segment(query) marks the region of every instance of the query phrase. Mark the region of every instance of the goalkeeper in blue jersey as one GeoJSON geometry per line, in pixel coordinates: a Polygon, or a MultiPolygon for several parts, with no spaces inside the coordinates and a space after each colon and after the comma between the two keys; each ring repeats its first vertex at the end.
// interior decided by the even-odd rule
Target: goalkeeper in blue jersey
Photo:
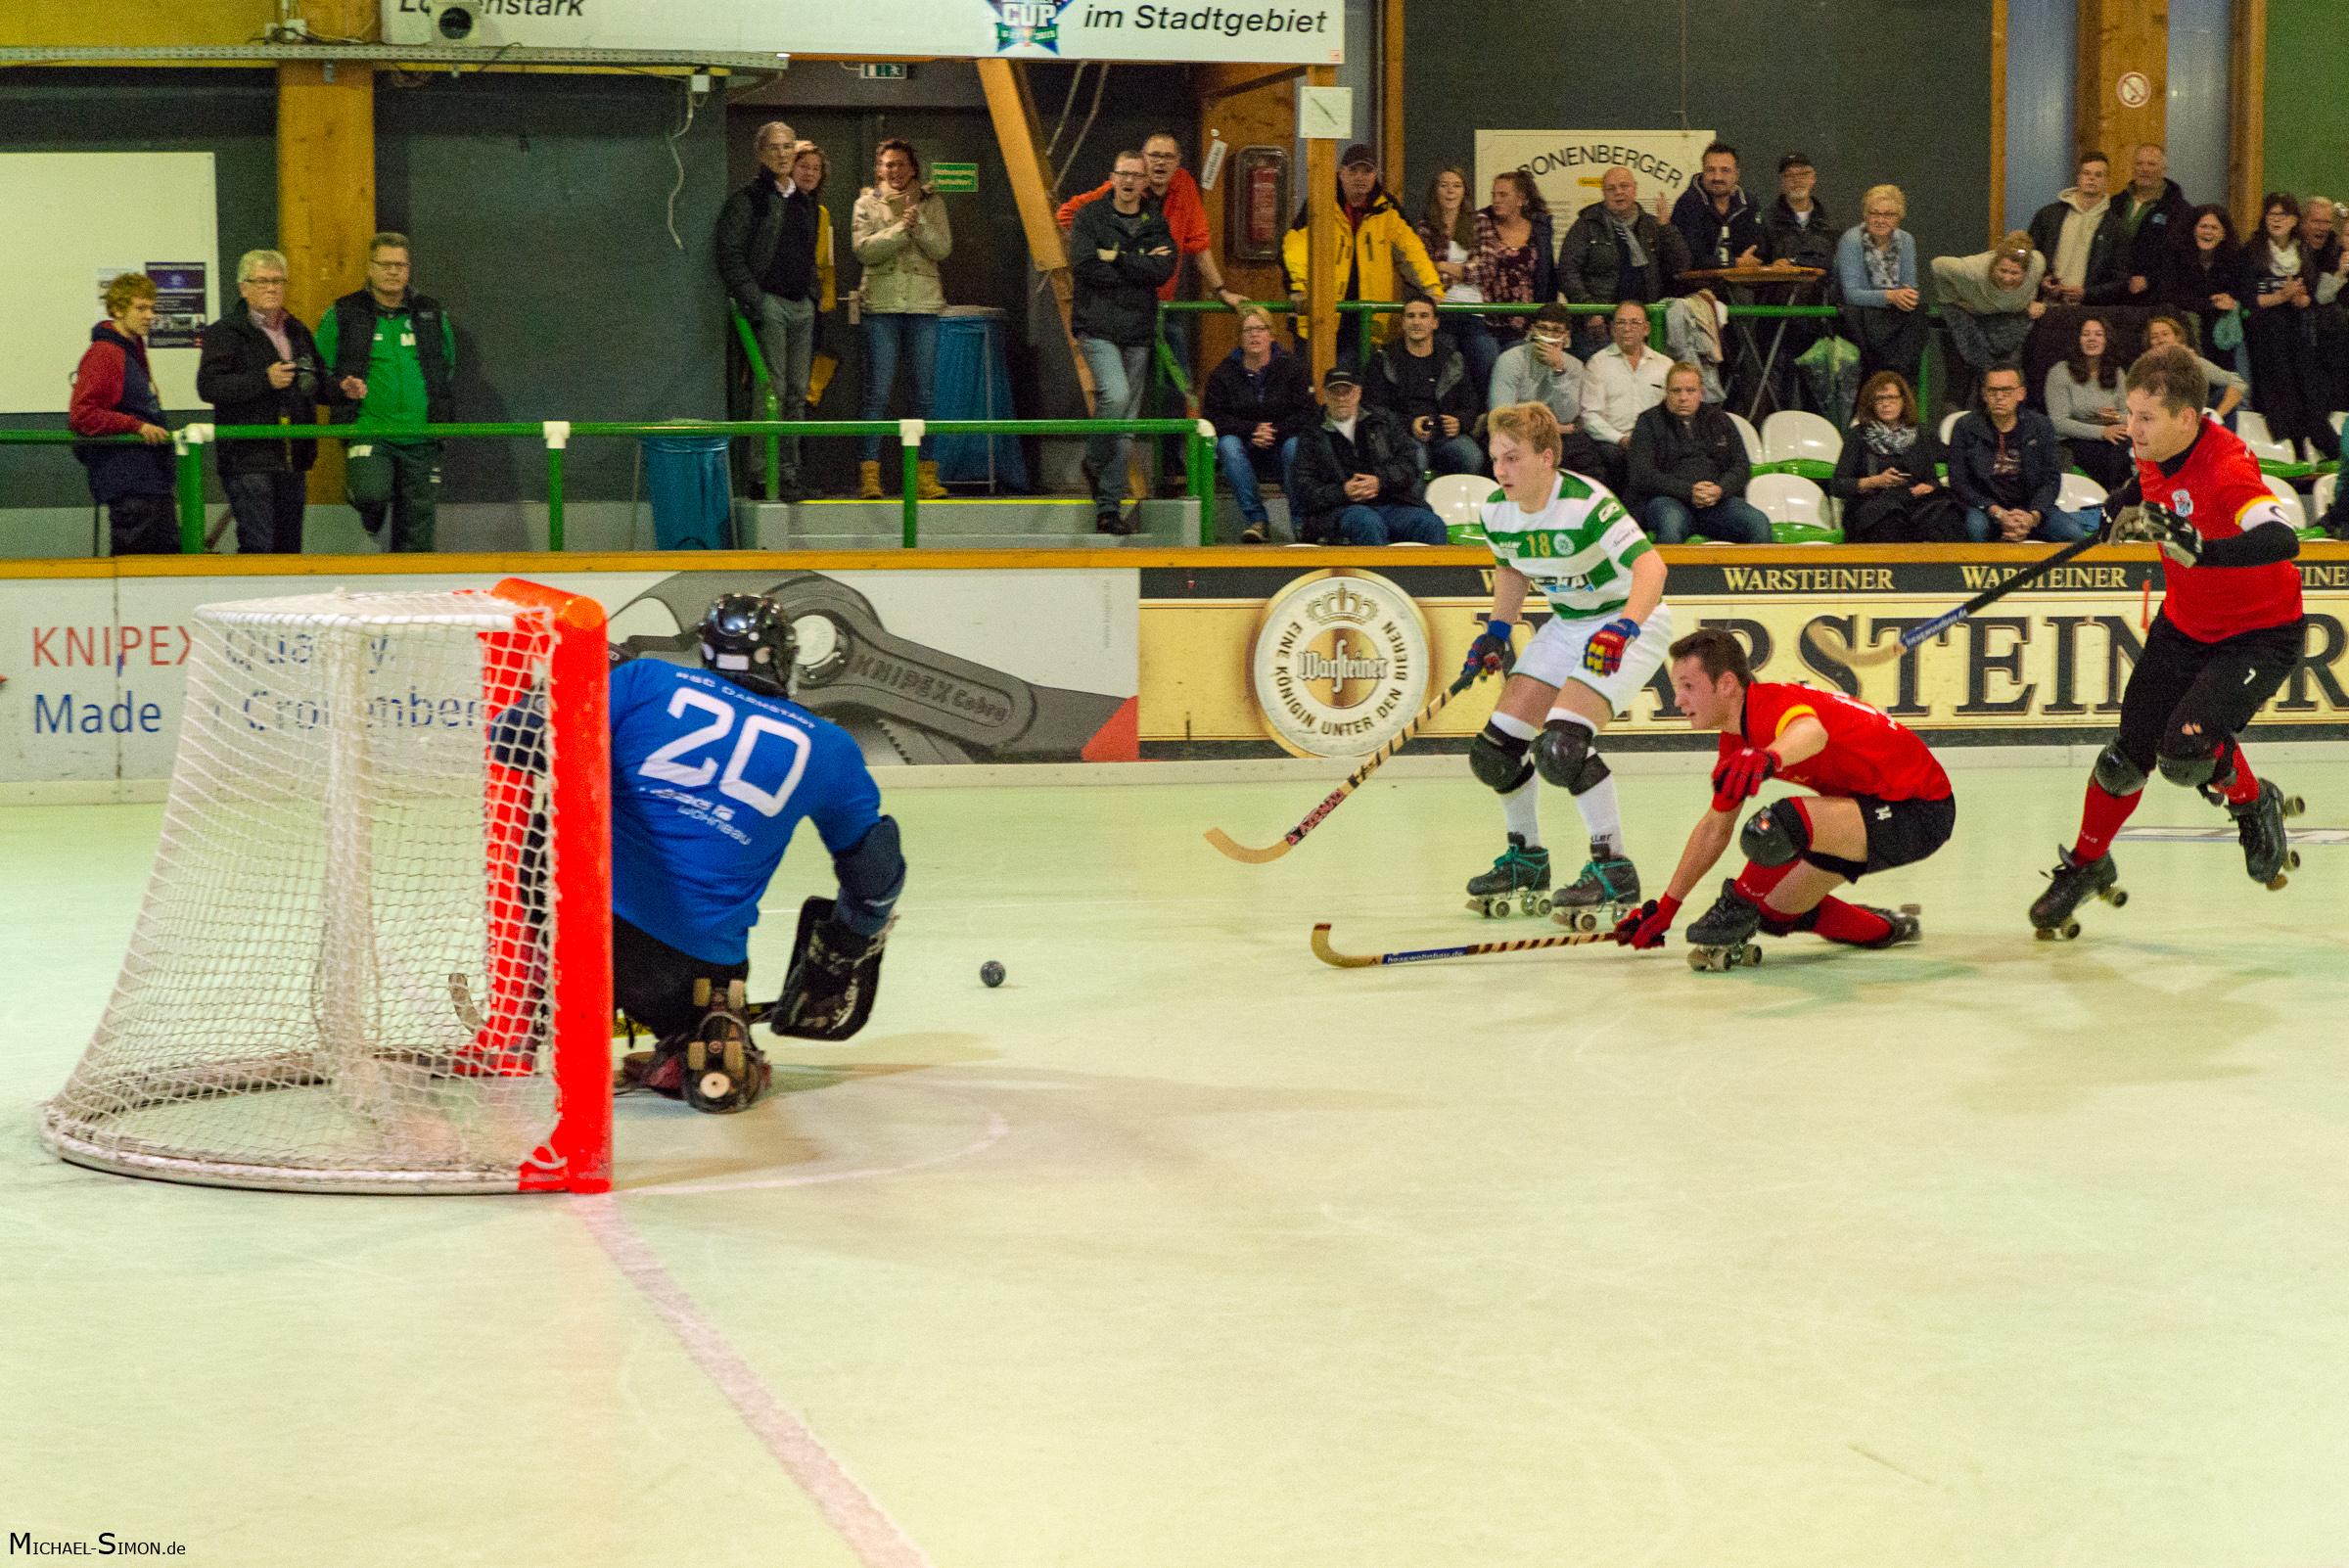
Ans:
{"type": "Polygon", "coordinates": [[[615,984],[620,1007],[658,1040],[654,1052],[630,1055],[621,1082],[683,1098],[700,1110],[728,1111],[747,1107],[767,1084],[767,1065],[749,1041],[747,940],[765,891],[801,820],[811,820],[834,862],[839,897],[806,900],[782,996],[765,1014],[777,1035],[840,1040],[861,1029],[873,1004],[885,937],[906,874],[897,822],[880,811],[880,792],[851,736],[789,699],[796,652],[790,621],[774,600],[731,593],[712,603],[699,627],[702,669],[645,658],[619,664],[611,673],[615,984]]]}

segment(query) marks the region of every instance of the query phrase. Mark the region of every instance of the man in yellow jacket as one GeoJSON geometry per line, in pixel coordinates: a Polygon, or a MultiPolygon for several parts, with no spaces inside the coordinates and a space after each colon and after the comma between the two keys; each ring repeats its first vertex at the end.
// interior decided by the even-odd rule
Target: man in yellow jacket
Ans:
{"type": "MultiPolygon", "coordinates": [[[[1344,150],[1337,177],[1339,217],[1332,265],[1341,300],[1404,300],[1405,285],[1432,300],[1442,297],[1442,284],[1424,246],[1403,212],[1384,190],[1370,147],[1357,143],[1344,150]]],[[[1283,242],[1283,259],[1292,299],[1299,303],[1298,336],[1304,339],[1308,328],[1302,313],[1308,275],[1309,202],[1298,212],[1283,242]]],[[[1395,327],[1391,313],[1373,317],[1372,344],[1382,346],[1395,327]]],[[[1350,329],[1338,345],[1339,359],[1352,363],[1357,339],[1350,329]]]]}

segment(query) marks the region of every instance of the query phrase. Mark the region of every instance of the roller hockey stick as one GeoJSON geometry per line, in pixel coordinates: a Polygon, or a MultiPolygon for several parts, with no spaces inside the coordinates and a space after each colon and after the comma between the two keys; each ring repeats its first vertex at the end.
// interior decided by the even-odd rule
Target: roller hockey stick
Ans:
{"type": "Polygon", "coordinates": [[[1916,647],[1946,632],[1951,626],[2007,595],[2035,582],[2056,568],[2105,541],[2094,532],[2059,549],[1928,622],[1903,632],[1895,642],[1861,650],[1851,648],[1843,635],[1832,627],[1816,622],[1805,629],[1814,644],[1829,658],[1853,668],[1869,668],[1890,664],[1916,647]]]}
{"type": "Polygon", "coordinates": [[[1230,858],[1252,864],[1266,863],[1283,856],[1325,818],[1376,769],[1399,751],[1478,676],[1465,674],[1441,693],[1382,748],[1367,759],[1279,841],[1263,849],[1240,845],[1218,827],[1206,830],[1205,838],[1215,849],[1230,858]]]}
{"type": "Polygon", "coordinates": [[[1399,950],[1372,955],[1351,955],[1338,952],[1329,943],[1330,923],[1315,923],[1311,940],[1313,954],[1329,966],[1344,968],[1380,966],[1594,944],[1613,940],[1613,931],[1586,932],[1572,935],[1471,944],[1435,948],[1399,950]]]}

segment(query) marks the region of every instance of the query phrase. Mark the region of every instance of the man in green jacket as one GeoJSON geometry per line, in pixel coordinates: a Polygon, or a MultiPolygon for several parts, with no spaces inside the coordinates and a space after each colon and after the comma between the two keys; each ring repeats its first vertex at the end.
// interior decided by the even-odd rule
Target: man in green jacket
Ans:
{"type": "Polygon", "coordinates": [[[347,445],[346,492],[371,536],[392,551],[432,551],[441,472],[438,439],[367,440],[366,428],[409,428],[453,420],[454,331],[440,302],[411,290],[409,246],[405,235],[384,231],[369,241],[367,287],[339,299],[321,321],[314,338],[329,379],[350,401],[335,413],[338,422],[355,420],[358,429],[347,445]],[[392,525],[389,539],[384,532],[388,514],[392,525]]]}

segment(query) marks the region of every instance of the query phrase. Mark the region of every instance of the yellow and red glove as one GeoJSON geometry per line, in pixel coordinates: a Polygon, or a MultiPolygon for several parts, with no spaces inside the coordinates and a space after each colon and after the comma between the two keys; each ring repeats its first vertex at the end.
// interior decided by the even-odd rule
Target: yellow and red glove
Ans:
{"type": "Polygon", "coordinates": [[[1620,669],[1628,643],[1640,635],[1639,623],[1625,615],[1607,623],[1589,639],[1584,652],[1584,664],[1587,671],[1603,676],[1613,675],[1620,669]]]}

